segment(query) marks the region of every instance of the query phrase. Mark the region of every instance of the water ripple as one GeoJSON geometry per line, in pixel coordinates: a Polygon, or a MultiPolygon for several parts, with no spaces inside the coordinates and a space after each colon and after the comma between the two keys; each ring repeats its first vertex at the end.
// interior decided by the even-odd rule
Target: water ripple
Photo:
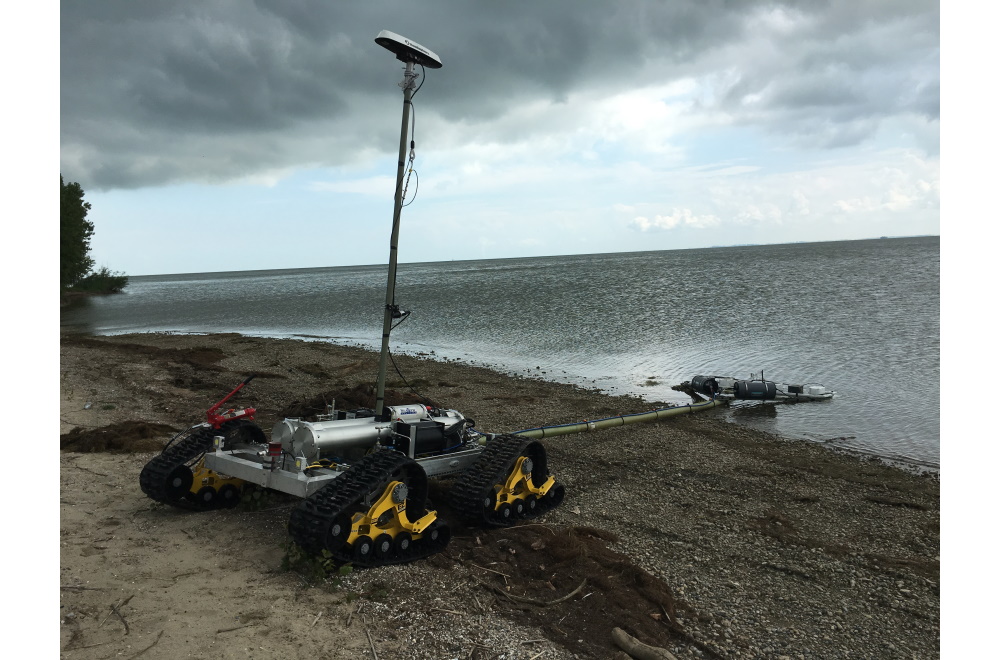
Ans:
{"type": "MultiPolygon", "coordinates": [[[[427,351],[520,372],[544,373],[549,378],[636,394],[652,401],[676,401],[681,396],[669,387],[700,373],[745,376],[763,371],[766,377],[789,382],[820,382],[839,391],[835,401],[816,405],[738,405],[726,413],[732,421],[789,436],[800,437],[932,465],[939,461],[939,241],[938,237],[543,258],[407,264],[399,266],[397,303],[414,314],[392,334],[395,350],[427,351]]],[[[385,266],[354,267],[135,277],[125,295],[88,300],[63,313],[63,325],[98,333],[155,331],[228,332],[276,336],[312,335],[375,347],[380,334],[385,282],[385,266]]]]}

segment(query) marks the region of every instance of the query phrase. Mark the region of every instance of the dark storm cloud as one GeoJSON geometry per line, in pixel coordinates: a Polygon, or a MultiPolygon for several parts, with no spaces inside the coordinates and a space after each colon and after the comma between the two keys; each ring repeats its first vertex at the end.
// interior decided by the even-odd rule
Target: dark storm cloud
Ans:
{"type": "Polygon", "coordinates": [[[418,97],[419,113],[433,112],[448,121],[474,126],[500,116],[519,104],[539,98],[562,103],[575,91],[598,90],[609,93],[647,84],[723,72],[713,98],[702,100],[705,110],[726,113],[736,121],[830,146],[857,143],[873,133],[882,117],[902,112],[937,118],[938,6],[933,2],[881,3],[667,2],[455,2],[451,1],[342,3],[317,0],[162,2],[92,1],[61,5],[61,121],[64,175],[94,188],[139,187],[181,181],[222,181],[295,166],[350,163],[364,150],[394,151],[399,110],[398,65],[372,41],[380,29],[390,29],[422,43],[440,55],[446,68],[430,75],[428,90],[418,97]]]}
{"type": "Polygon", "coordinates": [[[736,79],[723,86],[719,108],[729,113],[737,123],[758,125],[768,132],[783,134],[796,142],[821,147],[853,146],[872,136],[883,118],[910,114],[928,122],[939,118],[939,16],[936,4],[879,2],[852,7],[847,3],[832,8],[829,14],[800,14],[801,8],[791,4],[786,16],[794,25],[785,35],[780,29],[765,43],[748,42],[745,53],[749,63],[739,67],[736,79]]]}

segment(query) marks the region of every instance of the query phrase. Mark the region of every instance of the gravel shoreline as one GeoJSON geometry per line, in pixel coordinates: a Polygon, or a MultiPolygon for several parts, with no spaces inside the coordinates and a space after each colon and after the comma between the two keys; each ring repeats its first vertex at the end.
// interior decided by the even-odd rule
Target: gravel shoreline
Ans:
{"type": "MultiPolygon", "coordinates": [[[[937,473],[920,474],[802,441],[787,440],[725,422],[721,413],[709,411],[656,422],[545,440],[551,470],[567,489],[566,502],[539,522],[549,531],[591,528],[608,532],[607,548],[668,585],[678,608],[659,644],[679,658],[926,658],[939,656],[939,481],[937,473]]],[[[357,607],[345,593],[381,594],[363,599],[367,633],[328,657],[370,657],[369,640],[382,657],[443,658],[602,658],[614,655],[610,628],[640,629],[621,612],[608,611],[606,625],[566,632],[588,603],[579,597],[549,608],[518,607],[486,589],[470,558],[477,549],[519,540],[509,533],[472,531],[458,535],[442,556],[405,566],[359,571],[334,584],[306,589],[280,613],[268,611],[269,629],[254,626],[238,631],[255,657],[309,657],[308,645],[285,656],[296,635],[275,647],[275,631],[316,616],[315,598],[348,612],[357,607]]],[[[106,337],[61,337],[62,433],[135,419],[181,428],[201,420],[207,407],[251,372],[259,375],[240,402],[257,407],[259,424],[268,431],[284,406],[329,390],[373,382],[378,356],[362,349],[301,340],[253,338],[236,334],[198,335],[141,334],[106,337]]],[[[473,417],[481,430],[498,432],[648,410],[654,407],[641,399],[515,376],[429,356],[395,356],[407,382],[424,395],[473,417]]],[[[242,538],[259,570],[277,571],[288,510],[262,514],[234,513],[227,522],[219,512],[183,516],[146,499],[138,489],[137,471],[152,454],[80,454],[62,451],[63,473],[75,466],[105,475],[118,488],[112,495],[91,482],[63,479],[62,498],[99,507],[101,497],[118,497],[136,526],[116,539],[117,555],[136,567],[146,560],[142,516],[155,516],[163,546],[184,549],[192,545],[191,525],[214,525],[216,544],[230,543],[218,526],[255,532],[242,538]]],[[[118,589],[115,559],[79,548],[112,546],[87,539],[102,532],[74,524],[74,509],[62,504],[62,579],[82,576],[118,589]]],[[[67,657],[105,657],[116,641],[92,649],[80,641],[106,632],[63,616],[63,654],[67,657]]],[[[62,613],[96,607],[91,590],[62,591],[62,613]]],[[[148,658],[188,648],[170,645],[166,622],[148,658]]],[[[304,590],[294,574],[277,573],[274,590],[304,590]]],[[[325,633],[310,625],[307,635],[358,635],[331,620],[325,633]]],[[[156,620],[155,608],[141,611],[138,597],[129,602],[134,620],[156,620]]],[[[394,375],[389,387],[405,391],[406,385],[394,375]]],[[[196,625],[177,612],[178,627],[196,625]]],[[[202,625],[225,627],[215,619],[202,625]]]]}

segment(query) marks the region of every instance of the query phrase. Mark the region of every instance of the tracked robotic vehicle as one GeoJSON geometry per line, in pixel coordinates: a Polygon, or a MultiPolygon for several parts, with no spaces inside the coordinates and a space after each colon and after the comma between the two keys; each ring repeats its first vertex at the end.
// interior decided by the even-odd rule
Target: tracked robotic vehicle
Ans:
{"type": "MultiPolygon", "coordinates": [[[[549,472],[545,449],[537,440],[522,435],[486,434],[474,430],[474,422],[458,411],[421,405],[384,406],[384,396],[390,331],[407,316],[394,301],[400,214],[405,196],[404,175],[411,102],[419,76],[413,67],[440,69],[442,61],[431,51],[393,32],[383,31],[374,39],[405,64],[402,86],[404,98],[385,309],[375,409],[338,410],[332,405],[312,422],[290,417],[275,424],[269,438],[254,420],[255,408],[223,408],[224,404],[253,379],[249,377],[207,411],[207,419],[174,438],[139,474],[141,491],[154,500],[184,509],[206,510],[236,506],[249,484],[303,498],[291,514],[288,529],[293,540],[306,551],[318,554],[328,551],[337,562],[367,567],[413,561],[443,550],[450,538],[450,527],[428,504],[428,478],[453,477],[451,508],[466,524],[501,527],[541,515],[561,503],[565,490],[549,472]]],[[[409,141],[411,173],[414,143],[409,141]]]]}
{"type": "Polygon", "coordinates": [[[318,555],[327,550],[337,562],[367,567],[413,561],[442,550],[450,539],[450,526],[428,505],[428,478],[455,477],[450,492],[452,509],[466,524],[490,527],[508,526],[551,510],[563,500],[565,490],[548,471],[545,448],[535,439],[514,435],[492,435],[475,432],[472,421],[457,411],[416,405],[386,407],[380,416],[370,409],[340,410],[331,407],[314,421],[290,418],[277,422],[269,439],[254,421],[254,408],[233,409],[217,413],[222,404],[249,382],[250,377],[208,411],[208,420],[186,431],[149,462],[140,473],[140,487],[151,499],[184,509],[201,510],[235,507],[249,484],[304,498],[291,513],[288,532],[303,549],[318,555]]]}

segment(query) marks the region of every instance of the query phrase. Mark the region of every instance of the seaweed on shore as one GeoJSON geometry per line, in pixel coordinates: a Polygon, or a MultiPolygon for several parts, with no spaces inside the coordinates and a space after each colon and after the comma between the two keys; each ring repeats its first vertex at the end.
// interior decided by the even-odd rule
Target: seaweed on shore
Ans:
{"type": "Polygon", "coordinates": [[[119,351],[129,355],[188,365],[212,371],[223,371],[226,370],[217,363],[228,356],[218,347],[205,346],[186,348],[168,348],[145,344],[129,342],[108,341],[87,335],[78,334],[63,336],[60,341],[64,344],[71,344],[86,348],[98,348],[119,351]]]}
{"type": "Polygon", "coordinates": [[[84,429],[77,427],[60,436],[60,449],[81,453],[103,452],[114,453],[136,453],[161,450],[166,437],[176,432],[176,429],[168,425],[138,421],[126,421],[94,429],[84,429]]]}

